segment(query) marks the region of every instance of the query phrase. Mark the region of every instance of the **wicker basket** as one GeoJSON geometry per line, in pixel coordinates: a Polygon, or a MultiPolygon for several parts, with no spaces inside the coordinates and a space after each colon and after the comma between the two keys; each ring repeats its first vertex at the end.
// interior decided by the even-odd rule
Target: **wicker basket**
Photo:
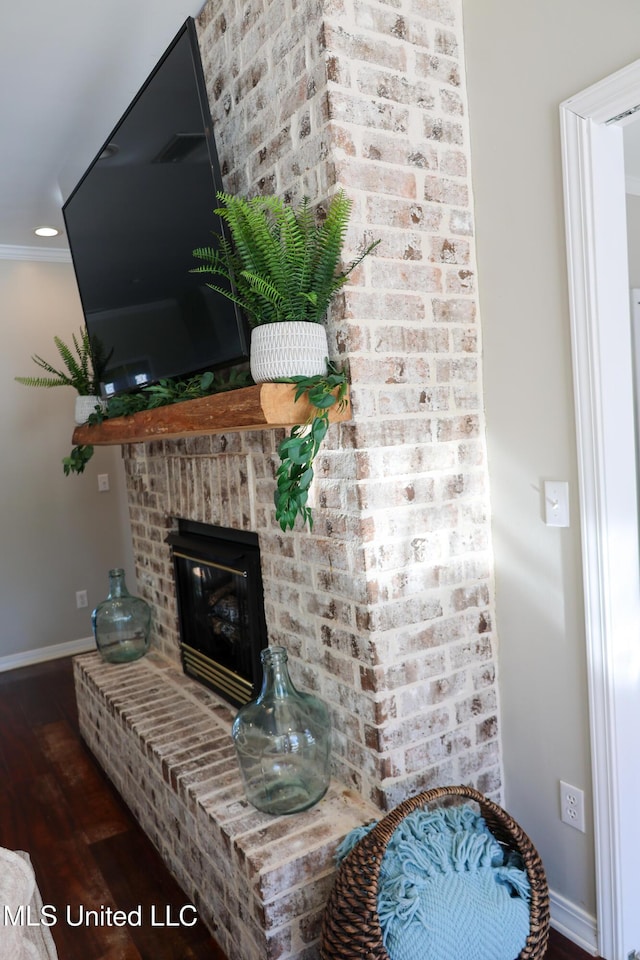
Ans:
{"type": "Polygon", "coordinates": [[[549,928],[549,903],[547,881],[541,860],[531,841],[521,828],[502,808],[473,789],[465,786],[451,786],[429,790],[403,802],[387,815],[361,840],[341,863],[324,915],[320,956],[327,960],[391,960],[382,942],[382,933],[377,912],[378,881],[382,859],[391,836],[398,825],[412,811],[430,805],[441,805],[467,800],[476,801],[488,828],[496,839],[510,849],[519,852],[522,857],[531,887],[530,931],[518,960],[532,960],[543,957],[547,944],[549,928]]]}

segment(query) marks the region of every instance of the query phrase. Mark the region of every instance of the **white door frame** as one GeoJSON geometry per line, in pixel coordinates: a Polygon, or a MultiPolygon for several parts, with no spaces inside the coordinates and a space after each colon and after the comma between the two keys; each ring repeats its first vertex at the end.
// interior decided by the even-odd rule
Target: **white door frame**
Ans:
{"type": "Polygon", "coordinates": [[[562,148],[578,460],[593,781],[598,933],[598,952],[607,960],[626,960],[634,949],[640,951],[640,906],[638,902],[640,859],[640,826],[637,819],[640,800],[640,585],[632,358],[622,125],[640,102],[640,60],[561,104],[562,148]]]}

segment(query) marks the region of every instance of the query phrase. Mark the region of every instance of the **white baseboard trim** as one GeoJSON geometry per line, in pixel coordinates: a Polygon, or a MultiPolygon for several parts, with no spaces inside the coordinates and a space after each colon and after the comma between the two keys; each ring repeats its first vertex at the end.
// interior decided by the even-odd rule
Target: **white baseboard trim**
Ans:
{"type": "Polygon", "coordinates": [[[0,673],[38,663],[74,655],[95,649],[95,641],[93,636],[76,640],[23,652],[0,657],[0,673]]]}
{"type": "Polygon", "coordinates": [[[558,932],[574,943],[586,952],[594,956],[598,955],[597,940],[597,924],[596,919],[581,908],[554,891],[550,890],[550,904],[551,926],[558,932]]]}

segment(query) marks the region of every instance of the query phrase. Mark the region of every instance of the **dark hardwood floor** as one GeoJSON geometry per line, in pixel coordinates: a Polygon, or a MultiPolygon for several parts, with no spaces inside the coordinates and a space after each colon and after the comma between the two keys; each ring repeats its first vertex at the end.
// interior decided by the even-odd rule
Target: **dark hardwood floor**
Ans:
{"type": "MultiPolygon", "coordinates": [[[[55,907],[57,922],[51,929],[61,960],[225,960],[224,956],[201,922],[194,926],[153,926],[151,909],[157,924],[169,919],[176,923],[181,908],[188,902],[106,776],[102,772],[79,736],[70,658],[0,674],[0,772],[4,789],[0,792],[0,847],[29,852],[44,904],[55,907]],[[103,909],[130,911],[140,909],[141,924],[77,925],[82,911],[103,909]]],[[[588,955],[552,930],[546,960],[587,960],[588,955]]]]}
{"type": "MultiPolygon", "coordinates": [[[[180,908],[189,903],[124,804],[79,737],[70,659],[65,659],[0,674],[0,766],[3,788],[0,794],[0,846],[30,853],[43,903],[55,907],[56,924],[50,928],[61,960],[226,960],[202,923],[192,926],[159,926],[167,921],[178,922],[180,908]],[[140,910],[140,926],[137,913],[131,916],[134,925],[76,925],[82,918],[80,911],[105,909],[140,910]]],[[[190,909],[182,915],[190,922],[194,913],[190,909]]]]}

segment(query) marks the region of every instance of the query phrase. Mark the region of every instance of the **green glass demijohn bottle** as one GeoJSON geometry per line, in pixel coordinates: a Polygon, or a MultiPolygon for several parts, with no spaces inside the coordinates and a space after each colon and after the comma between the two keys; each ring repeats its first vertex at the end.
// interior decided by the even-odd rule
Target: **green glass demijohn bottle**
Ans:
{"type": "Polygon", "coordinates": [[[325,795],[330,779],[331,724],[327,706],[314,695],[297,691],[290,678],[287,665],[287,653],[283,647],[274,646],[262,649],[263,680],[261,692],[257,698],[241,707],[233,723],[232,734],[247,798],[251,804],[261,811],[276,815],[300,812],[317,803],[325,795]]]}
{"type": "Polygon", "coordinates": [[[146,653],[149,647],[151,612],[149,604],[141,598],[132,596],[127,589],[124,570],[119,568],[109,570],[109,593],[107,598],[96,606],[91,615],[92,625],[97,648],[103,659],[108,662],[115,663],[129,662],[138,659],[146,653]]]}

